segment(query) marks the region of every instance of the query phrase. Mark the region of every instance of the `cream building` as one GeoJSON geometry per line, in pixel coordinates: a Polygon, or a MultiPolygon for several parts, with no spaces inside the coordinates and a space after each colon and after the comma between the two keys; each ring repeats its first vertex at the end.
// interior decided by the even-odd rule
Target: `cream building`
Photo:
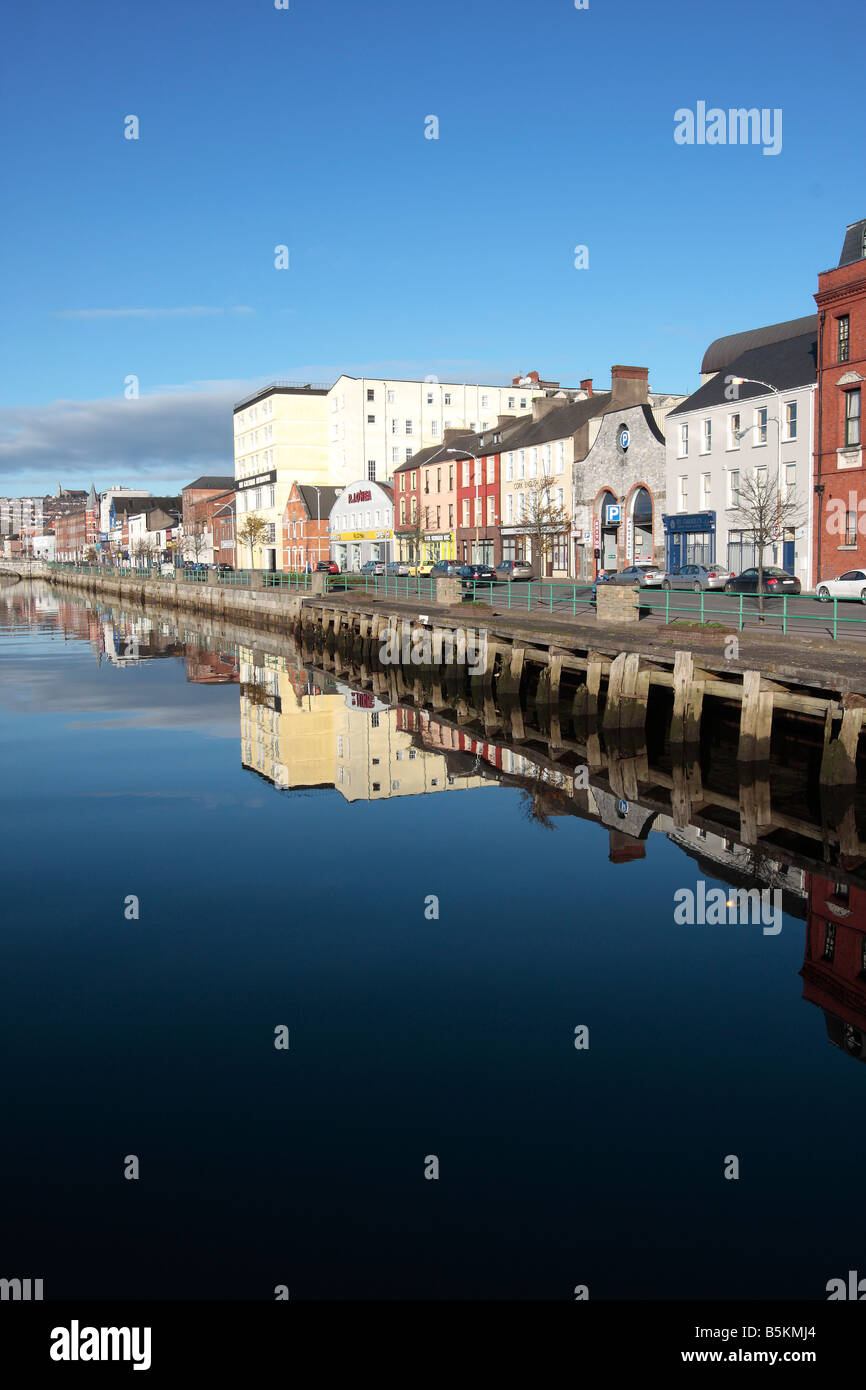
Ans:
{"type": "MultiPolygon", "coordinates": [[[[296,386],[276,381],[238,404],[234,410],[234,472],[237,497],[236,527],[240,534],[251,513],[260,518],[268,528],[253,553],[254,568],[281,569],[282,537],[282,518],[293,484],[325,485],[330,482],[326,425],[328,393],[327,387],[296,386]]],[[[237,547],[237,567],[250,567],[250,548],[239,539],[237,547]]]]}

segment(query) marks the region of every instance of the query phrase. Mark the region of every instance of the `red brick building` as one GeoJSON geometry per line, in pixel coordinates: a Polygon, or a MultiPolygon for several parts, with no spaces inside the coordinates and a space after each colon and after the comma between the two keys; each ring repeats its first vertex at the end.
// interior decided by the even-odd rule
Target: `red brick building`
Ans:
{"type": "Polygon", "coordinates": [[[807,937],[804,963],[801,972],[803,983],[803,997],[823,1010],[829,1041],[858,1060],[866,1060],[866,889],[808,874],[807,879],[807,937]]]}
{"type": "Polygon", "coordinates": [[[282,534],[282,569],[301,571],[330,558],[329,516],[340,490],[332,486],[301,485],[294,482],[283,513],[282,534]]]}
{"type": "Polygon", "coordinates": [[[214,533],[214,517],[216,509],[234,497],[234,476],[204,475],[182,488],[183,558],[210,564],[217,561],[217,538],[214,533]]]}
{"type": "Polygon", "coordinates": [[[819,274],[819,288],[815,297],[818,308],[818,394],[815,433],[815,489],[816,493],[814,547],[816,579],[839,577],[848,570],[866,566],[866,471],[864,467],[861,426],[862,386],[866,370],[866,219],[847,227],[838,266],[819,274]]]}
{"type": "Polygon", "coordinates": [[[500,453],[476,454],[476,459],[458,456],[456,488],[457,498],[456,554],[461,563],[485,563],[495,567],[502,558],[500,500],[500,453]]]}
{"type": "Polygon", "coordinates": [[[60,561],[82,561],[91,547],[95,548],[98,538],[99,514],[99,502],[95,489],[92,484],[85,504],[69,511],[64,515],[57,515],[54,524],[56,541],[55,552],[56,559],[60,561]]]}

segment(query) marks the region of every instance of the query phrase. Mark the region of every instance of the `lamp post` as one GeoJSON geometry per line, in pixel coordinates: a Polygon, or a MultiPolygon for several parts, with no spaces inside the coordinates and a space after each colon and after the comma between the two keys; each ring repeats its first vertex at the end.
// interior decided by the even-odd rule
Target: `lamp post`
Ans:
{"type": "Polygon", "coordinates": [[[320,545],[321,537],[320,528],[321,524],[320,507],[320,490],[318,486],[310,484],[316,492],[317,496],[317,563],[321,561],[320,545]]]}
{"type": "Polygon", "coordinates": [[[476,552],[475,563],[479,562],[480,539],[479,535],[480,523],[480,506],[481,466],[478,457],[471,451],[465,448],[458,449],[450,448],[445,451],[450,454],[461,456],[467,455],[473,459],[475,463],[476,496],[475,497],[476,528],[475,548],[476,552]]]}

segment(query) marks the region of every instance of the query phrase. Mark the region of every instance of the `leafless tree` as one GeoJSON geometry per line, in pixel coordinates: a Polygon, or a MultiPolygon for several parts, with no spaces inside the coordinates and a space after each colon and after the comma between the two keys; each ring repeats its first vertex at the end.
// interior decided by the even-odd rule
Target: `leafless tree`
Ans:
{"type": "Polygon", "coordinates": [[[553,498],[553,481],[548,475],[528,481],[524,490],[523,531],[531,542],[533,560],[538,560],[539,571],[543,571],[543,562],[551,557],[559,540],[570,533],[571,519],[564,506],[558,505],[553,498]]]}
{"type": "Polygon", "coordinates": [[[767,468],[753,470],[752,475],[741,482],[735,508],[735,523],[752,539],[757,553],[759,621],[764,620],[764,552],[770,544],[780,539],[786,528],[799,523],[801,508],[792,489],[783,493],[767,468]]]}

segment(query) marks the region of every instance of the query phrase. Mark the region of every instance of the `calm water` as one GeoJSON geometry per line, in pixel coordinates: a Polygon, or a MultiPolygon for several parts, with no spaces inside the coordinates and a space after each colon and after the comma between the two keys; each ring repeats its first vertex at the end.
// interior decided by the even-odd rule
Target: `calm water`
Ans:
{"type": "Polygon", "coordinates": [[[643,839],[630,835],[636,808],[617,824],[601,791],[591,815],[570,814],[561,787],[533,782],[525,751],[455,743],[453,733],[305,669],[299,655],[258,655],[230,642],[202,642],[191,619],[127,619],[33,590],[0,591],[0,731],[3,777],[2,1274],[45,1278],[45,1297],[271,1298],[280,1283],[296,1298],[569,1298],[580,1283],[596,1298],[824,1298],[827,1279],[866,1266],[863,1207],[857,1181],[864,1140],[866,989],[854,957],[866,933],[865,890],[835,885],[834,869],[793,865],[761,868],[785,888],[783,927],[677,925],[672,907],[678,888],[729,886],[747,851],[656,816],[643,839]],[[835,957],[821,962],[831,897],[836,909],[835,957]],[[739,1156],[740,1180],[724,1180],[726,1155],[739,1156]],[[428,1155],[439,1157],[439,1180],[424,1179],[428,1155]],[[139,1158],[139,1180],[123,1177],[128,1155],[139,1158]],[[577,1026],[589,1027],[589,1049],[574,1048],[577,1026]],[[273,1046],[278,1026],[289,1028],[289,1050],[273,1046]],[[124,915],[130,894],[140,901],[137,921],[124,915]],[[438,920],[424,913],[429,895],[438,897],[438,920]]]}

